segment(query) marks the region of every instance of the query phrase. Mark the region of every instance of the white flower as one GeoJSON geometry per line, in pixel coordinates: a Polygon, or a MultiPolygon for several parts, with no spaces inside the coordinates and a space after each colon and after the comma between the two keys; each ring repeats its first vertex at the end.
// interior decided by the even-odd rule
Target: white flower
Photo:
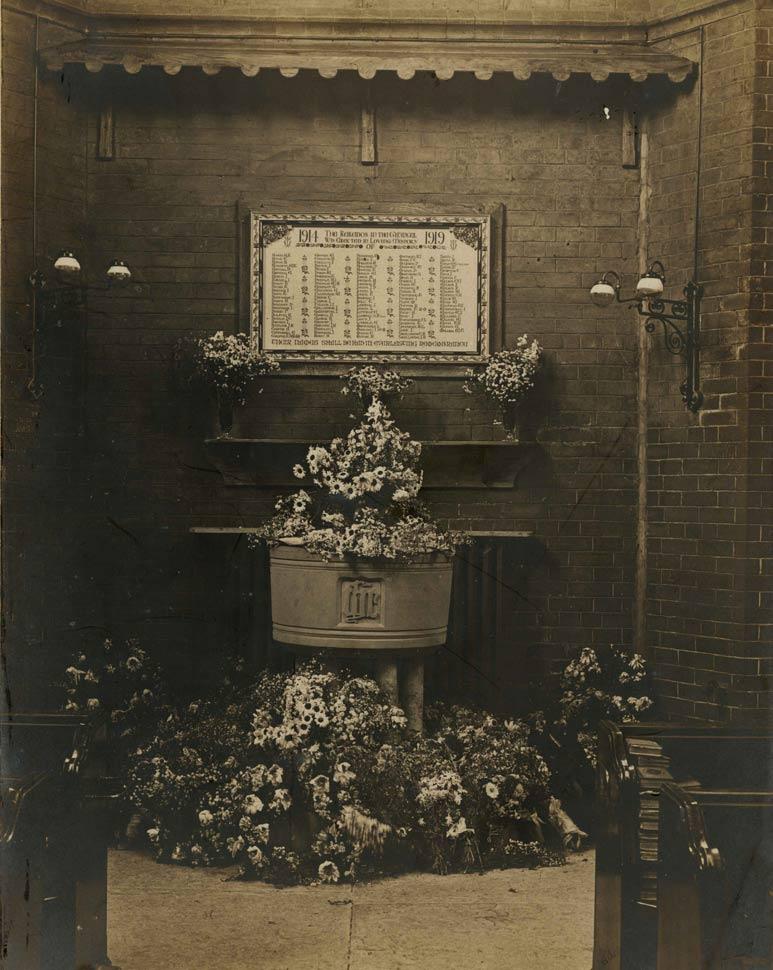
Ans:
{"type": "Polygon", "coordinates": [[[323,861],[318,868],[318,873],[322,882],[327,883],[337,883],[340,878],[340,873],[338,867],[331,861],[323,861]]]}
{"type": "Polygon", "coordinates": [[[147,829],[146,833],[151,842],[155,843],[158,841],[160,834],[160,829],[157,827],[153,827],[148,829],[147,829]]]}
{"type": "Polygon", "coordinates": [[[90,710],[95,710],[100,708],[100,701],[96,698],[89,698],[87,701],[87,708],[90,710]]]}
{"type": "Polygon", "coordinates": [[[302,479],[306,476],[306,472],[304,468],[301,464],[297,463],[293,466],[293,473],[296,478],[302,479]]]}
{"type": "Polygon", "coordinates": [[[407,724],[407,717],[401,708],[394,706],[390,708],[390,719],[393,725],[397,727],[405,727],[407,724]]]}
{"type": "Polygon", "coordinates": [[[262,801],[256,794],[250,794],[244,799],[243,806],[244,811],[249,815],[255,815],[262,811],[264,806],[262,801]]]}
{"type": "Polygon", "coordinates": [[[338,784],[344,786],[356,778],[356,774],[352,769],[351,763],[345,762],[341,762],[335,765],[333,779],[338,784]]]}
{"type": "Polygon", "coordinates": [[[458,821],[450,826],[446,833],[448,838],[455,839],[467,832],[473,832],[474,830],[467,828],[465,817],[461,817],[458,821]]]}
{"type": "Polygon", "coordinates": [[[495,800],[499,795],[499,789],[497,785],[492,782],[488,782],[485,786],[485,793],[490,799],[495,800]]]}
{"type": "Polygon", "coordinates": [[[208,826],[213,822],[214,818],[213,814],[207,810],[201,810],[198,815],[199,821],[202,826],[208,826]]]}
{"type": "Polygon", "coordinates": [[[247,854],[250,862],[255,866],[259,864],[263,858],[263,854],[260,848],[254,845],[247,846],[247,854]]]}
{"type": "Polygon", "coordinates": [[[276,764],[272,764],[267,773],[267,778],[270,783],[275,786],[282,783],[283,777],[283,768],[276,764]]]}
{"type": "Polygon", "coordinates": [[[182,861],[185,857],[185,853],[181,845],[177,844],[171,854],[171,858],[175,861],[182,861]]]}
{"type": "Polygon", "coordinates": [[[290,808],[292,800],[289,791],[283,788],[281,788],[276,790],[274,796],[269,804],[269,808],[273,810],[286,811],[290,808]]]}
{"type": "Polygon", "coordinates": [[[268,844],[269,838],[270,829],[268,823],[261,823],[255,827],[255,831],[257,836],[264,844],[268,844]]]}

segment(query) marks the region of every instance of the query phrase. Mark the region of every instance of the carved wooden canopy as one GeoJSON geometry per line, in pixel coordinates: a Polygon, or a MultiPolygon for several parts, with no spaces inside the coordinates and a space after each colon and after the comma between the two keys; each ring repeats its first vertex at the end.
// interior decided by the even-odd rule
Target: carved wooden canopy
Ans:
{"type": "Polygon", "coordinates": [[[126,28],[119,22],[114,26],[100,23],[80,39],[43,48],[40,53],[44,66],[59,71],[65,64],[81,64],[94,73],[106,66],[121,66],[132,75],[146,66],[160,67],[168,74],[176,74],[184,67],[196,67],[211,75],[223,69],[236,69],[250,77],[262,70],[278,70],[288,78],[303,70],[315,71],[323,78],[333,77],[340,71],[357,72],[362,78],[371,79],[379,72],[392,72],[407,80],[419,72],[432,72],[438,79],[447,80],[457,73],[468,73],[483,81],[497,73],[513,75],[517,80],[526,80],[533,74],[546,74],[561,82],[573,75],[587,75],[599,82],[613,75],[625,75],[636,81],[663,75],[675,83],[681,82],[695,69],[692,61],[627,37],[610,39],[551,37],[505,39],[489,36],[467,38],[411,35],[378,37],[270,35],[259,30],[225,30],[215,23],[206,26],[191,24],[165,25],[135,23],[126,28]]]}

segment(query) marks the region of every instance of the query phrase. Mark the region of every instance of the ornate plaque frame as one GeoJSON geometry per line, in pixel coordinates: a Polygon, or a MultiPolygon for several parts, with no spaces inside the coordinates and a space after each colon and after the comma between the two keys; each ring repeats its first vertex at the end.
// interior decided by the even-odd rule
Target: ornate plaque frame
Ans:
{"type": "Polygon", "coordinates": [[[338,351],[311,347],[307,350],[270,350],[276,357],[287,364],[316,369],[321,366],[371,362],[429,365],[451,365],[453,369],[482,361],[499,346],[501,326],[501,207],[460,207],[449,212],[415,206],[396,205],[385,209],[342,213],[331,207],[325,211],[311,206],[291,210],[286,204],[264,204],[259,208],[246,210],[245,233],[247,246],[245,268],[249,276],[249,308],[250,330],[261,350],[265,347],[264,336],[264,245],[295,228],[313,229],[319,227],[366,227],[373,229],[400,226],[429,230],[445,229],[474,247],[477,254],[476,348],[474,352],[413,351],[376,349],[372,351],[349,349],[338,351]],[[496,212],[500,214],[499,221],[491,218],[496,212]]]}

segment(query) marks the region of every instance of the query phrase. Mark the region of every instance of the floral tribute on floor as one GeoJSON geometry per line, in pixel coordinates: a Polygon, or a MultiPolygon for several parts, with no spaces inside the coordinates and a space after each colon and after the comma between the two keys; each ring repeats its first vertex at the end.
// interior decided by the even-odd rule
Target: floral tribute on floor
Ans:
{"type": "MultiPolygon", "coordinates": [[[[565,669],[554,690],[524,719],[503,718],[461,707],[438,705],[427,710],[423,726],[394,703],[400,693],[366,676],[308,661],[289,673],[266,672],[251,681],[235,662],[206,699],[171,704],[159,669],[135,643],[107,643],[98,658],[82,653],[66,672],[66,709],[104,718],[111,727],[116,769],[124,781],[127,807],[147,821],[145,828],[160,860],[191,865],[238,864],[240,875],[281,883],[336,882],[418,870],[442,873],[499,866],[557,864],[586,837],[560,804],[591,793],[597,729],[601,719],[632,720],[649,708],[643,660],[611,647],[604,653],[585,648],[565,669]]],[[[353,429],[327,446],[313,446],[294,474],[309,486],[281,500],[259,539],[271,545],[296,543],[323,561],[417,562],[425,557],[449,560],[467,537],[444,529],[419,502],[421,445],[397,427],[384,402],[400,396],[409,384],[395,372],[366,367],[345,374],[343,393],[360,406],[353,429]]],[[[253,359],[244,341],[222,347],[219,333],[209,343],[208,365],[230,388],[271,366],[253,359]]],[[[523,369],[508,364],[488,388],[509,403],[531,384],[540,348],[523,337],[514,353],[524,355],[523,369]]]]}
{"type": "Polygon", "coordinates": [[[631,720],[649,706],[643,660],[612,649],[601,654],[587,649],[568,665],[551,702],[525,719],[503,719],[484,712],[441,705],[429,709],[424,737],[406,732],[404,715],[370,677],[328,672],[313,661],[289,673],[266,673],[250,683],[235,664],[208,698],[173,707],[165,697],[158,669],[134,643],[114,645],[108,641],[105,651],[92,659],[81,653],[66,672],[66,708],[102,716],[111,724],[128,807],[140,813],[159,860],[189,865],[238,864],[240,876],[285,884],[347,881],[419,870],[442,873],[508,866],[560,864],[568,847],[578,847],[584,835],[565,814],[556,795],[566,791],[566,763],[575,763],[579,774],[592,767],[594,729],[603,717],[631,720]]]}

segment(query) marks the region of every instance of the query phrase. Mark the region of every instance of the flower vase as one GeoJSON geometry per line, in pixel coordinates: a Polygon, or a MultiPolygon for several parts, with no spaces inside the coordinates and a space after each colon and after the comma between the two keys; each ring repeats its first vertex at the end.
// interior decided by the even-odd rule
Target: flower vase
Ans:
{"type": "Polygon", "coordinates": [[[219,433],[221,437],[229,437],[233,429],[234,421],[234,405],[233,400],[229,396],[218,393],[217,398],[219,433]]]}
{"type": "Polygon", "coordinates": [[[519,433],[517,405],[511,405],[503,409],[501,418],[506,440],[512,442],[519,442],[519,433]]]}

